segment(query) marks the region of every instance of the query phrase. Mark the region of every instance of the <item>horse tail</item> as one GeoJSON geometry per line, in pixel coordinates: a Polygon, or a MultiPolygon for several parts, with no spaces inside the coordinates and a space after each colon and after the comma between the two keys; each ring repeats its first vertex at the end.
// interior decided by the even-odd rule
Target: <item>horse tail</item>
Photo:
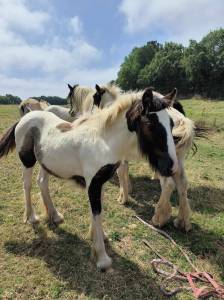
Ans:
{"type": "Polygon", "coordinates": [[[212,128],[211,128],[202,121],[196,121],[195,124],[195,137],[198,138],[203,138],[208,139],[208,134],[212,132],[212,128]]]}
{"type": "Polygon", "coordinates": [[[182,105],[179,101],[175,101],[173,105],[174,108],[185,116],[186,116],[186,114],[182,105]]]}
{"type": "Polygon", "coordinates": [[[0,139],[0,158],[8,155],[9,151],[13,151],[14,150],[16,145],[15,142],[15,129],[19,121],[18,121],[12,125],[9,129],[7,129],[5,133],[4,132],[0,139]]]}

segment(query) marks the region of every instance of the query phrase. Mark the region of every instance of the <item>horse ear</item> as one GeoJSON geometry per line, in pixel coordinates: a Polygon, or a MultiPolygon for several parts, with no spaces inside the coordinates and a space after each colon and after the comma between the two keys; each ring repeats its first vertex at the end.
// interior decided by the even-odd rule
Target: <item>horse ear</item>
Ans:
{"type": "Polygon", "coordinates": [[[80,84],[76,84],[73,86],[73,90],[75,90],[79,85],[80,84]]]}
{"type": "Polygon", "coordinates": [[[167,104],[167,106],[173,106],[177,93],[177,88],[174,88],[172,91],[163,97],[163,101],[164,99],[167,104]]]}
{"type": "Polygon", "coordinates": [[[73,91],[73,87],[69,84],[68,85],[68,89],[69,87],[70,91],[73,91]]]}
{"type": "Polygon", "coordinates": [[[153,100],[153,92],[152,88],[147,88],[144,92],[144,93],[142,97],[142,101],[143,109],[144,111],[150,108],[150,105],[153,100]]]}
{"type": "Polygon", "coordinates": [[[97,83],[95,86],[97,92],[100,93],[101,91],[101,89],[99,85],[97,83]]]}

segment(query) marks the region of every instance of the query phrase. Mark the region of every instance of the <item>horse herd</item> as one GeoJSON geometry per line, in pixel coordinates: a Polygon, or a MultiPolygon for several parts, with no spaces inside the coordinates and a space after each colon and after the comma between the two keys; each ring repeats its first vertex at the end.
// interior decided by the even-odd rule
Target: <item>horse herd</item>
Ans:
{"type": "Polygon", "coordinates": [[[164,96],[150,88],[136,92],[132,91],[123,92],[115,85],[96,86],[94,89],[77,85],[73,86],[68,85],[69,89],[68,100],[70,104],[70,109],[59,106],[50,105],[46,102],[33,99],[22,101],[19,108],[21,119],[12,125],[0,138],[0,158],[6,155],[15,148],[23,167],[23,177],[25,204],[25,221],[33,224],[38,223],[39,219],[32,204],[31,195],[32,172],[36,161],[41,165],[37,181],[41,192],[41,196],[46,208],[50,221],[58,224],[63,222],[63,215],[55,208],[50,196],[48,180],[50,175],[74,181],[87,190],[91,208],[91,221],[90,232],[97,261],[97,267],[104,271],[111,267],[112,261],[106,251],[104,241],[105,237],[102,225],[102,187],[113,175],[117,170],[120,186],[119,202],[123,204],[128,201],[128,194],[131,188],[128,172],[128,161],[142,156],[146,158],[160,180],[161,188],[161,194],[152,219],[153,224],[160,227],[166,224],[171,217],[172,209],[170,202],[171,194],[176,186],[179,199],[179,210],[178,215],[173,224],[187,231],[191,230],[190,215],[190,208],[187,196],[187,181],[184,166],[184,158],[192,146],[196,131],[193,121],[186,117],[180,105],[176,100],[176,89],[164,96]]]}

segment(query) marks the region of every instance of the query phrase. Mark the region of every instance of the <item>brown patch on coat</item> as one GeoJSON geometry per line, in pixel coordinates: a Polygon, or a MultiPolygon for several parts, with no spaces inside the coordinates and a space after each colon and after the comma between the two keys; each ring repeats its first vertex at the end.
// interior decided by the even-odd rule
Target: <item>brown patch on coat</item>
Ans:
{"type": "Polygon", "coordinates": [[[71,130],[72,129],[72,125],[70,123],[64,122],[59,124],[55,127],[57,128],[62,132],[66,132],[71,130]]]}

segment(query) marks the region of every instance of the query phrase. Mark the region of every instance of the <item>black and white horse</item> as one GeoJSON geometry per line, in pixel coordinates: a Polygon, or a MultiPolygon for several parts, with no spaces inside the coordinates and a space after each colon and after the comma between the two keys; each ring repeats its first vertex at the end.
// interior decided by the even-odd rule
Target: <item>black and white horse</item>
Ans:
{"type": "Polygon", "coordinates": [[[139,152],[147,158],[152,167],[165,177],[170,176],[177,182],[179,177],[178,166],[174,142],[172,136],[170,118],[166,108],[170,106],[172,99],[164,97],[158,98],[149,87],[141,97],[136,94],[123,94],[110,106],[91,115],[82,117],[72,123],[66,122],[49,112],[41,111],[36,111],[28,113],[18,122],[13,125],[2,137],[0,141],[0,158],[15,148],[23,165],[24,192],[26,207],[26,219],[31,223],[35,223],[38,219],[32,205],[31,194],[32,171],[37,160],[41,167],[41,177],[39,182],[42,198],[46,206],[48,215],[56,222],[60,222],[62,216],[55,208],[51,199],[48,187],[48,178],[49,174],[62,178],[74,181],[87,189],[91,208],[91,231],[97,259],[97,266],[101,269],[108,269],[112,262],[105,249],[101,216],[102,212],[101,193],[102,186],[114,173],[123,159],[130,159],[136,156],[139,152]]]}

